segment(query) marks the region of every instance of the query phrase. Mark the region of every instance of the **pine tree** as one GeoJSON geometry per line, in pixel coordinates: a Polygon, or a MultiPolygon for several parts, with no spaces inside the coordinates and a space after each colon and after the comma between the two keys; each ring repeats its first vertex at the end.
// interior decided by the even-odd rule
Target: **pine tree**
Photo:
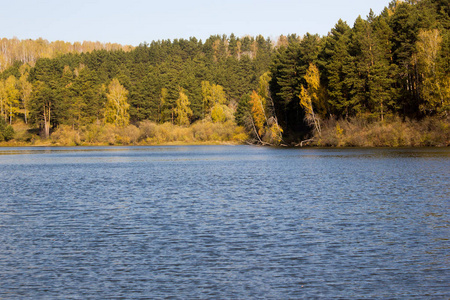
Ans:
{"type": "Polygon", "coordinates": [[[349,74],[349,67],[351,63],[348,46],[350,42],[350,36],[351,30],[347,23],[341,20],[339,20],[326,39],[324,47],[319,57],[320,61],[320,65],[323,70],[322,78],[327,89],[328,101],[332,113],[341,116],[347,116],[357,110],[357,105],[350,100],[350,91],[348,78],[349,74]]]}
{"type": "Polygon", "coordinates": [[[28,107],[32,91],[32,84],[28,81],[29,73],[29,68],[31,68],[27,65],[23,65],[21,69],[21,75],[19,79],[20,93],[20,97],[22,101],[24,110],[24,120],[27,125],[28,123],[28,107]]]}

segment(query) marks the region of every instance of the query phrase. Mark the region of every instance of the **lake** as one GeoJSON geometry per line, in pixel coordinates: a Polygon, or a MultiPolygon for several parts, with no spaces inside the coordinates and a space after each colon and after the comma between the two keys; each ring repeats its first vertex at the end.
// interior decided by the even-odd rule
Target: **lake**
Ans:
{"type": "Polygon", "coordinates": [[[450,210],[450,150],[446,148],[394,149],[285,149],[245,146],[162,146],[148,147],[0,148],[0,299],[211,299],[261,298],[276,299],[314,298],[445,299],[450,298],[450,210]]]}

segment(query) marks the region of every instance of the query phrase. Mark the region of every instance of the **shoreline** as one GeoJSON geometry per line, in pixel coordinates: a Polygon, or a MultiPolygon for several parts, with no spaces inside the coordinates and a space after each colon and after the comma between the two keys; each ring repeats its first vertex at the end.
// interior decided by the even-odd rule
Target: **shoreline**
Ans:
{"type": "Polygon", "coordinates": [[[148,143],[126,144],[116,144],[98,143],[74,144],[48,143],[39,143],[35,144],[29,143],[20,143],[0,142],[0,148],[10,148],[33,147],[121,147],[158,146],[209,146],[226,145],[233,146],[242,145],[246,145],[246,143],[230,142],[222,142],[218,141],[206,142],[200,142],[190,143],[179,141],[174,142],[160,143],[148,143]]]}
{"type": "Polygon", "coordinates": [[[118,127],[109,124],[103,125],[93,125],[76,130],[64,124],[58,128],[46,139],[42,138],[23,123],[14,124],[14,138],[0,142],[0,147],[37,147],[116,146],[177,146],[200,145],[262,145],[273,147],[300,148],[304,147],[311,148],[393,148],[450,147],[450,118],[431,117],[420,120],[403,120],[397,116],[387,120],[371,122],[364,118],[358,118],[342,120],[328,119],[321,122],[321,132],[314,131],[305,136],[298,136],[287,133],[279,144],[258,142],[249,130],[237,125],[233,122],[221,123],[203,122],[195,123],[187,127],[180,126],[167,123],[161,124],[156,124],[148,122],[137,126],[118,127]]]}
{"type": "Polygon", "coordinates": [[[417,145],[413,146],[409,145],[391,146],[347,146],[319,145],[306,145],[302,146],[296,145],[288,145],[278,146],[254,144],[242,142],[243,143],[231,142],[222,142],[217,141],[213,142],[199,142],[195,143],[179,142],[155,143],[122,144],[107,144],[103,143],[93,144],[78,144],[76,145],[55,143],[40,143],[36,144],[24,143],[0,143],[0,148],[9,148],[46,147],[72,147],[76,148],[81,147],[147,147],[170,146],[251,146],[275,148],[296,149],[409,149],[432,148],[440,149],[449,148],[450,145],[417,145]]]}

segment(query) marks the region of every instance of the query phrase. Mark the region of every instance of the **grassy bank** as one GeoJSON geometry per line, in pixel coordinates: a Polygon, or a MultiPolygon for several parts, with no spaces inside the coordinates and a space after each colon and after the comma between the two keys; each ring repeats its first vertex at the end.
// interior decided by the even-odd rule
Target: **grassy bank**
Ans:
{"type": "Polygon", "coordinates": [[[344,120],[328,120],[322,123],[322,127],[321,134],[315,133],[313,139],[307,144],[314,146],[349,147],[413,147],[434,146],[441,147],[450,146],[450,118],[426,118],[419,121],[411,120],[403,120],[398,117],[393,117],[383,121],[372,122],[366,119],[359,118],[344,120]]]}
{"type": "Polygon", "coordinates": [[[54,130],[48,139],[41,138],[37,130],[30,129],[23,123],[14,124],[14,138],[8,141],[1,142],[0,146],[65,146],[118,145],[169,145],[192,144],[237,144],[245,142],[248,138],[242,127],[236,126],[234,122],[218,123],[203,121],[195,123],[188,127],[177,126],[170,123],[158,124],[149,121],[145,121],[135,125],[129,125],[125,127],[119,127],[109,124],[93,124],[77,129],[70,126],[63,125],[54,130]]]}

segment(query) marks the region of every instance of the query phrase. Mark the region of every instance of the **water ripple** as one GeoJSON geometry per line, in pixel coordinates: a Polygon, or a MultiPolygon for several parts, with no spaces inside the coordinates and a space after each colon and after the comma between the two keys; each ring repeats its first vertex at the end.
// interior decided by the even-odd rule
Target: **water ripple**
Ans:
{"type": "Polygon", "coordinates": [[[449,298],[449,202],[450,162],[448,149],[275,149],[252,147],[146,147],[13,149],[0,151],[0,210],[0,299],[68,299],[229,298],[267,298],[271,299],[306,298],[449,298]]]}

